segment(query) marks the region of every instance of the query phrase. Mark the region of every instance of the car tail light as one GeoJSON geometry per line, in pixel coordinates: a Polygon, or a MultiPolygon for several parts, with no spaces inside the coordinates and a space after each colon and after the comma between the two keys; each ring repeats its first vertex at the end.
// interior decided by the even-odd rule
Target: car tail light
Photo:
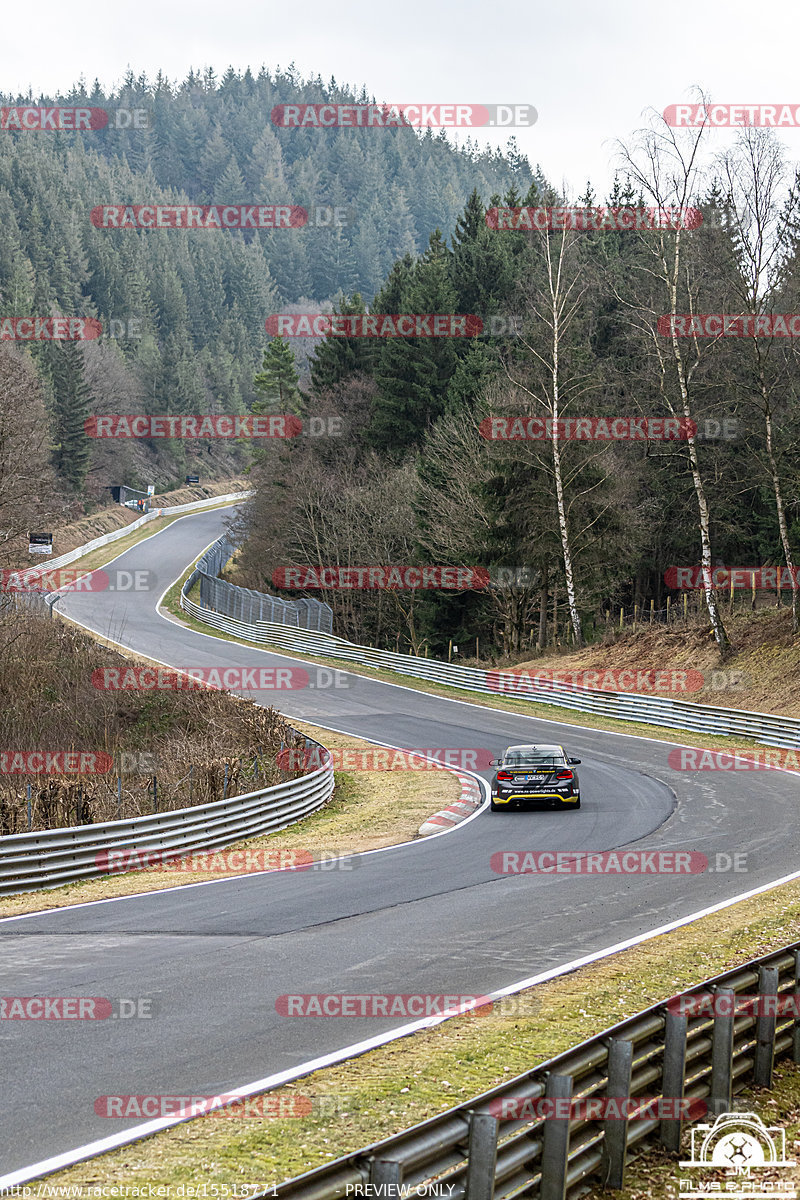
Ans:
{"type": "Polygon", "coordinates": [[[497,775],[497,781],[512,781],[513,777],[509,771],[500,771],[497,775]]]}
{"type": "Polygon", "coordinates": [[[570,780],[574,778],[572,770],[561,770],[557,772],[557,779],[562,780],[570,780]]]}

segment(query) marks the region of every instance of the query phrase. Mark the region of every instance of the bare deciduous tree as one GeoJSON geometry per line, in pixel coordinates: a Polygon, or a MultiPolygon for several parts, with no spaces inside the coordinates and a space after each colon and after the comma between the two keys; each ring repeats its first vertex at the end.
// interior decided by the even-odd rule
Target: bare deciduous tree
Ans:
{"type": "MultiPolygon", "coordinates": [[[[743,311],[757,317],[771,312],[779,294],[787,251],[789,223],[793,215],[793,204],[786,201],[790,193],[791,179],[780,144],[772,130],[748,127],[739,132],[734,148],[720,156],[719,163],[726,191],[726,215],[731,233],[738,271],[733,273],[734,287],[743,311]]],[[[789,383],[786,367],[795,365],[793,354],[776,356],[774,340],[754,334],[746,339],[751,354],[757,383],[757,401],[764,423],[766,463],[774,496],[779,534],[792,589],[792,632],[798,634],[798,585],[789,536],[774,425],[776,399],[789,383]]]]}
{"type": "MultiPolygon", "coordinates": [[[[642,237],[650,256],[650,266],[644,269],[653,287],[652,303],[664,305],[660,313],[646,303],[627,300],[630,312],[637,314],[639,325],[650,346],[655,362],[657,391],[670,414],[684,420],[685,449],[696,499],[704,597],[719,655],[725,659],[730,648],[712,580],[711,520],[705,484],[700,468],[692,387],[693,379],[706,348],[700,340],[680,338],[674,323],[666,345],[658,330],[658,316],[695,310],[702,272],[691,252],[693,232],[682,227],[680,218],[642,237]]],[[[691,208],[701,189],[700,151],[705,128],[678,133],[657,113],[650,128],[640,132],[634,148],[620,144],[621,159],[634,184],[658,211],[684,213],[691,208]]]]}

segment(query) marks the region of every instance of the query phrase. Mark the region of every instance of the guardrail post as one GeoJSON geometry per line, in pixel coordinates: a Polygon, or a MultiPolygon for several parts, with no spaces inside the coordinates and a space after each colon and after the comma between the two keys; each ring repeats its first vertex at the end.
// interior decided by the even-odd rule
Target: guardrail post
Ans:
{"type": "Polygon", "coordinates": [[[372,1160],[370,1172],[370,1191],[374,1188],[373,1195],[385,1198],[385,1200],[398,1200],[402,1181],[402,1164],[393,1160],[376,1158],[372,1160]]]}
{"type": "MultiPolygon", "coordinates": [[[[603,1175],[605,1187],[622,1188],[624,1183],[629,1118],[616,1118],[610,1117],[603,1122],[603,1175]]],[[[623,1039],[612,1039],[609,1045],[607,1065],[607,1080],[606,1097],[627,1100],[630,1096],[634,1043],[623,1039]]]]}
{"type": "Polygon", "coordinates": [[[714,1117],[730,1110],[732,1095],[732,1072],[734,1028],[735,992],[729,988],[717,988],[714,993],[714,1003],[715,1009],[720,1000],[724,1001],[714,1018],[713,1032],[711,1086],[709,1101],[709,1111],[714,1117]]]}
{"type": "Polygon", "coordinates": [[[493,1200],[494,1194],[498,1131],[498,1120],[490,1114],[471,1111],[469,1115],[469,1130],[468,1159],[465,1200],[493,1200]]]}
{"type": "MultiPolygon", "coordinates": [[[[667,1010],[665,1017],[665,1037],[662,1076],[662,1096],[666,1099],[679,1100],[683,1097],[685,1086],[686,1050],[688,1017],[667,1010]]],[[[661,1143],[669,1151],[679,1153],[682,1129],[682,1118],[662,1119],[659,1134],[661,1143]]]]}
{"type": "MultiPolygon", "coordinates": [[[[545,1117],[542,1146],[540,1200],[565,1200],[566,1194],[570,1133],[570,1118],[563,1118],[545,1117]]],[[[547,1079],[545,1091],[545,1099],[571,1099],[573,1087],[572,1076],[566,1075],[550,1074],[547,1079]]]]}
{"type": "Polygon", "coordinates": [[[759,970],[759,982],[758,1013],[756,1020],[756,1043],[754,1069],[754,1085],[771,1089],[772,1084],[777,1008],[778,981],[779,973],[777,968],[762,966],[759,970]],[[763,1004],[763,997],[775,997],[772,1003],[763,1004]]]}
{"type": "MultiPolygon", "coordinates": [[[[795,1063],[800,1062],[800,1015],[794,1020],[793,1033],[792,1058],[795,1063]]],[[[800,949],[794,951],[794,985],[793,992],[796,997],[800,992],[800,949]]]]}

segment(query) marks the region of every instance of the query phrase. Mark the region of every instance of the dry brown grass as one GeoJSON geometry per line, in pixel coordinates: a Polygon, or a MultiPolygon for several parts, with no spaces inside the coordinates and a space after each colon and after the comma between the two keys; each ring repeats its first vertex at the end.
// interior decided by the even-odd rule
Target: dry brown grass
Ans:
{"type": "MultiPolygon", "coordinates": [[[[117,773],[123,777],[121,816],[138,816],[154,810],[153,794],[147,792],[153,774],[158,778],[158,811],[209,802],[287,778],[276,761],[281,745],[296,742],[290,725],[276,710],[211,689],[163,691],[111,690],[98,686],[97,672],[126,665],[126,661],[69,623],[42,617],[11,615],[0,616],[0,709],[3,713],[2,752],[83,752],[95,756],[95,765],[80,775],[0,775],[0,836],[27,830],[27,782],[32,783],[33,830],[102,822],[118,816],[117,773]],[[127,771],[119,766],[122,752],[128,754],[127,771]]],[[[3,770],[19,770],[11,760],[3,770]]]]}
{"type": "MultiPolygon", "coordinates": [[[[237,843],[227,850],[249,849],[267,853],[266,863],[273,862],[272,852],[285,851],[301,854],[298,861],[343,855],[393,845],[416,838],[419,827],[429,815],[458,797],[461,788],[451,773],[392,770],[383,772],[336,772],[334,796],[322,809],[296,824],[264,836],[237,843]]],[[[139,894],[235,876],[238,872],[232,869],[188,870],[189,859],[170,866],[154,865],[149,869],[100,878],[43,891],[0,898],[0,918],[127,895],[139,894]]],[[[364,741],[295,721],[295,728],[334,750],[363,750],[370,745],[364,741]]],[[[222,854],[214,865],[220,869],[226,860],[222,854]]]]}

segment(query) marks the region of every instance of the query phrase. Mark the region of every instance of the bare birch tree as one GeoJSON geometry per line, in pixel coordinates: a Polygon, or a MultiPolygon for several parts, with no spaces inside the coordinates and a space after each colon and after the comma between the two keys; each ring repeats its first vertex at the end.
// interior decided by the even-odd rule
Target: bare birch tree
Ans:
{"type": "MultiPolygon", "coordinates": [[[[601,486],[601,475],[591,479],[582,490],[579,479],[589,461],[600,458],[608,448],[597,444],[592,453],[585,453],[573,469],[567,467],[561,421],[574,413],[583,396],[591,395],[602,402],[602,390],[583,346],[576,350],[574,343],[582,339],[575,327],[588,320],[594,299],[592,272],[580,250],[583,233],[568,228],[551,232],[543,228],[531,234],[534,263],[519,292],[526,316],[513,352],[505,356],[504,367],[513,391],[529,411],[525,414],[543,418],[549,459],[547,466],[552,481],[570,621],[576,646],[584,645],[575,568],[575,534],[570,521],[570,506],[601,486]]],[[[534,443],[528,443],[530,457],[540,457],[534,443]]],[[[590,528],[582,524],[579,535],[586,537],[590,528]]],[[[591,523],[601,520],[599,510],[591,523]]]]}
{"type": "MultiPolygon", "coordinates": [[[[648,341],[656,362],[656,386],[661,399],[671,415],[684,421],[685,449],[696,500],[704,598],[717,648],[723,660],[731,649],[712,582],[711,518],[705,484],[700,467],[693,400],[693,378],[707,348],[701,340],[680,337],[673,321],[666,345],[658,329],[658,316],[695,311],[700,284],[691,253],[691,240],[696,233],[682,226],[682,220],[664,220],[665,227],[641,235],[649,253],[649,266],[641,268],[652,286],[650,303],[628,303],[631,312],[637,312],[640,329],[648,341]],[[661,312],[650,305],[663,305],[661,312]]],[[[650,128],[640,131],[635,147],[620,145],[621,160],[633,183],[658,212],[685,214],[699,196],[702,184],[700,155],[705,126],[679,134],[657,113],[650,128]]]]}

